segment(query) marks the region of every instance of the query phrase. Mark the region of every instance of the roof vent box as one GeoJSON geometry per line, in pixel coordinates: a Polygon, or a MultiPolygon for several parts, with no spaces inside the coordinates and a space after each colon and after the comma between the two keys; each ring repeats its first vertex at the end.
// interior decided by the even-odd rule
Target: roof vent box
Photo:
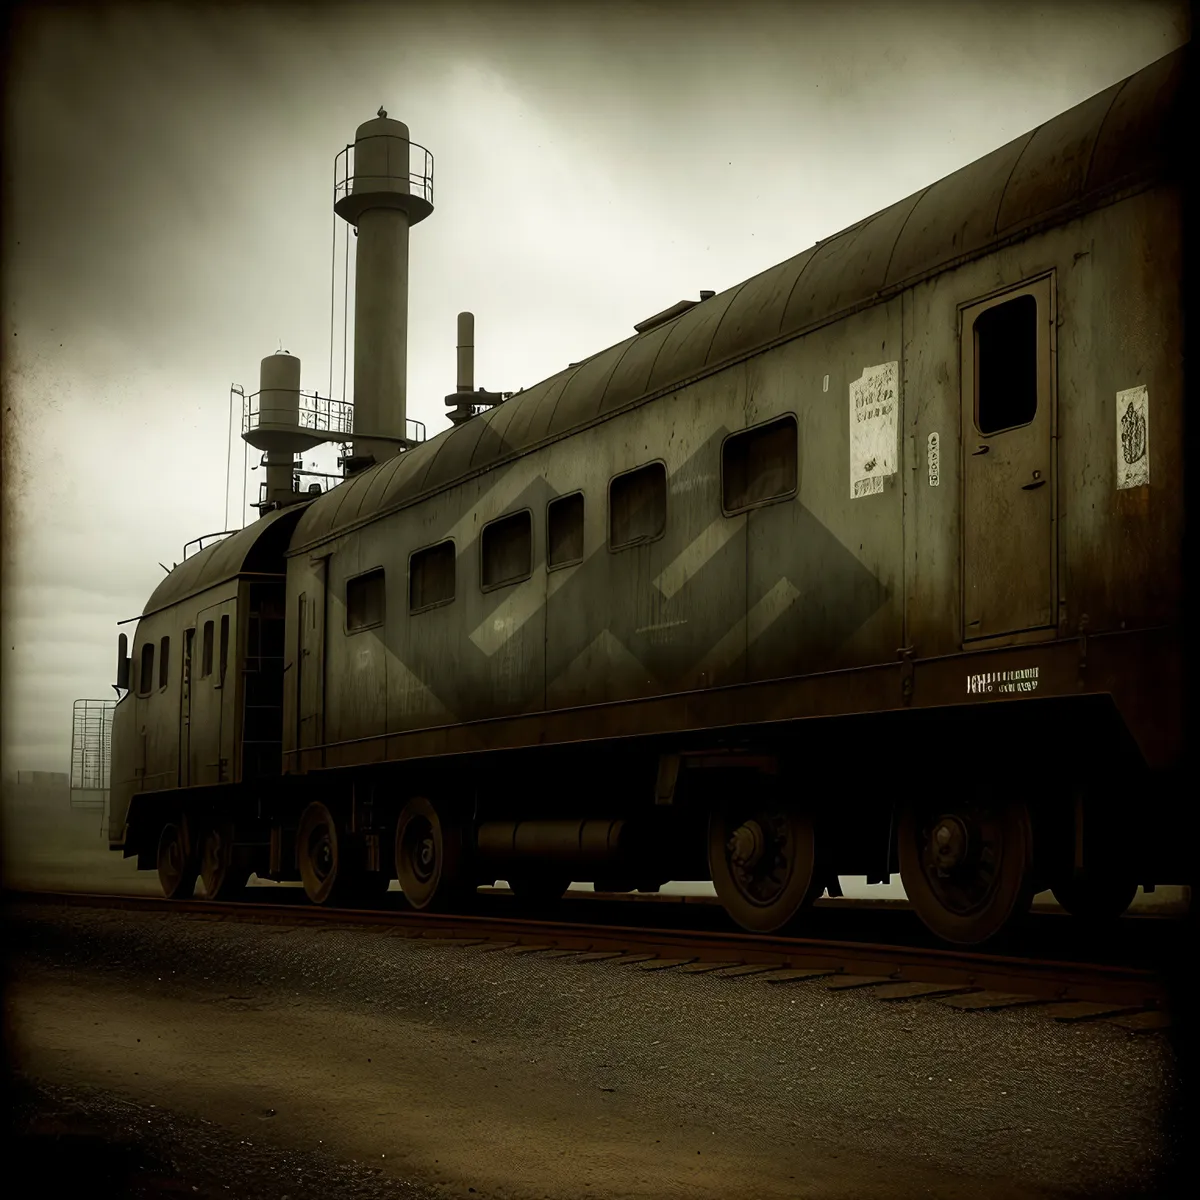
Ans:
{"type": "Polygon", "coordinates": [[[635,324],[634,328],[637,333],[644,333],[680,316],[698,304],[714,296],[714,292],[710,290],[700,291],[700,300],[682,300],[662,311],[635,324]]]}

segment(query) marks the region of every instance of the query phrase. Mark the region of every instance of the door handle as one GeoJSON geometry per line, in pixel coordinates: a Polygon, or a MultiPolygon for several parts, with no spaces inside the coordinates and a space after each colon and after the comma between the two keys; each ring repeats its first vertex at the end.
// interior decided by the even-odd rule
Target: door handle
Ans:
{"type": "Polygon", "coordinates": [[[1022,490],[1034,490],[1044,485],[1046,481],[1045,479],[1039,479],[1022,486],[1022,490]]]}
{"type": "Polygon", "coordinates": [[[981,445],[973,453],[972,451],[973,456],[983,455],[989,452],[989,445],[981,445]]]}

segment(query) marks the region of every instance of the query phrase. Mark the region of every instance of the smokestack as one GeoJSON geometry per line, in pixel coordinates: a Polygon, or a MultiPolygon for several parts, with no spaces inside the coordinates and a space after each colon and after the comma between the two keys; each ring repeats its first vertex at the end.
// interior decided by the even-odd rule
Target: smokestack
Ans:
{"type": "Polygon", "coordinates": [[[353,398],[354,408],[353,470],[381,461],[404,449],[406,434],[406,389],[409,228],[432,213],[432,156],[420,146],[415,147],[423,156],[421,173],[411,174],[409,130],[404,123],[389,118],[381,107],[377,118],[360,125],[356,132],[351,170],[347,150],[347,170],[340,181],[335,178],[335,212],[357,229],[353,398]]]}

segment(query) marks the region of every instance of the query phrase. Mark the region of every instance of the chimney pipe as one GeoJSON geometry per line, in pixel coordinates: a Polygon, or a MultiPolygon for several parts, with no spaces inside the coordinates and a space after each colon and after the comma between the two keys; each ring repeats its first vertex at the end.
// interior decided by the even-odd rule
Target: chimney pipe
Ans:
{"type": "Polygon", "coordinates": [[[356,268],[353,399],[354,403],[353,463],[359,468],[387,459],[403,449],[406,436],[406,396],[409,228],[431,213],[432,158],[424,150],[423,170],[415,176],[410,173],[410,140],[407,125],[387,117],[381,107],[378,117],[357,127],[351,166],[347,147],[345,173],[339,180],[335,166],[335,212],[356,228],[356,268]]]}
{"type": "Polygon", "coordinates": [[[474,315],[469,312],[460,312],[457,319],[457,389],[459,393],[474,391],[474,315]]]}

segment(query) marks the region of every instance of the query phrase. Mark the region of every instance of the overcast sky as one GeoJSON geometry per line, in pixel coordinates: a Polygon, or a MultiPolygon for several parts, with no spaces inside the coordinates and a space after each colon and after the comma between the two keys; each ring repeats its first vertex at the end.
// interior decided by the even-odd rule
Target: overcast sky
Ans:
{"type": "Polygon", "coordinates": [[[436,155],[435,213],[411,235],[408,413],[438,432],[455,376],[455,313],[476,312],[476,384],[498,391],[527,386],[630,334],[635,322],[703,288],[724,289],[945,175],[1156,59],[1187,40],[1186,4],[1169,3],[786,5],[508,6],[498,0],[473,11],[460,5],[309,9],[148,5],[25,11],[9,33],[4,172],[5,459],[3,737],[4,769],[67,770],[72,700],[112,694],[118,620],[135,615],[189,538],[225,527],[229,384],[256,390],[259,359],[281,345],[303,359],[303,387],[328,391],[332,158],[381,104],[436,155]]]}

